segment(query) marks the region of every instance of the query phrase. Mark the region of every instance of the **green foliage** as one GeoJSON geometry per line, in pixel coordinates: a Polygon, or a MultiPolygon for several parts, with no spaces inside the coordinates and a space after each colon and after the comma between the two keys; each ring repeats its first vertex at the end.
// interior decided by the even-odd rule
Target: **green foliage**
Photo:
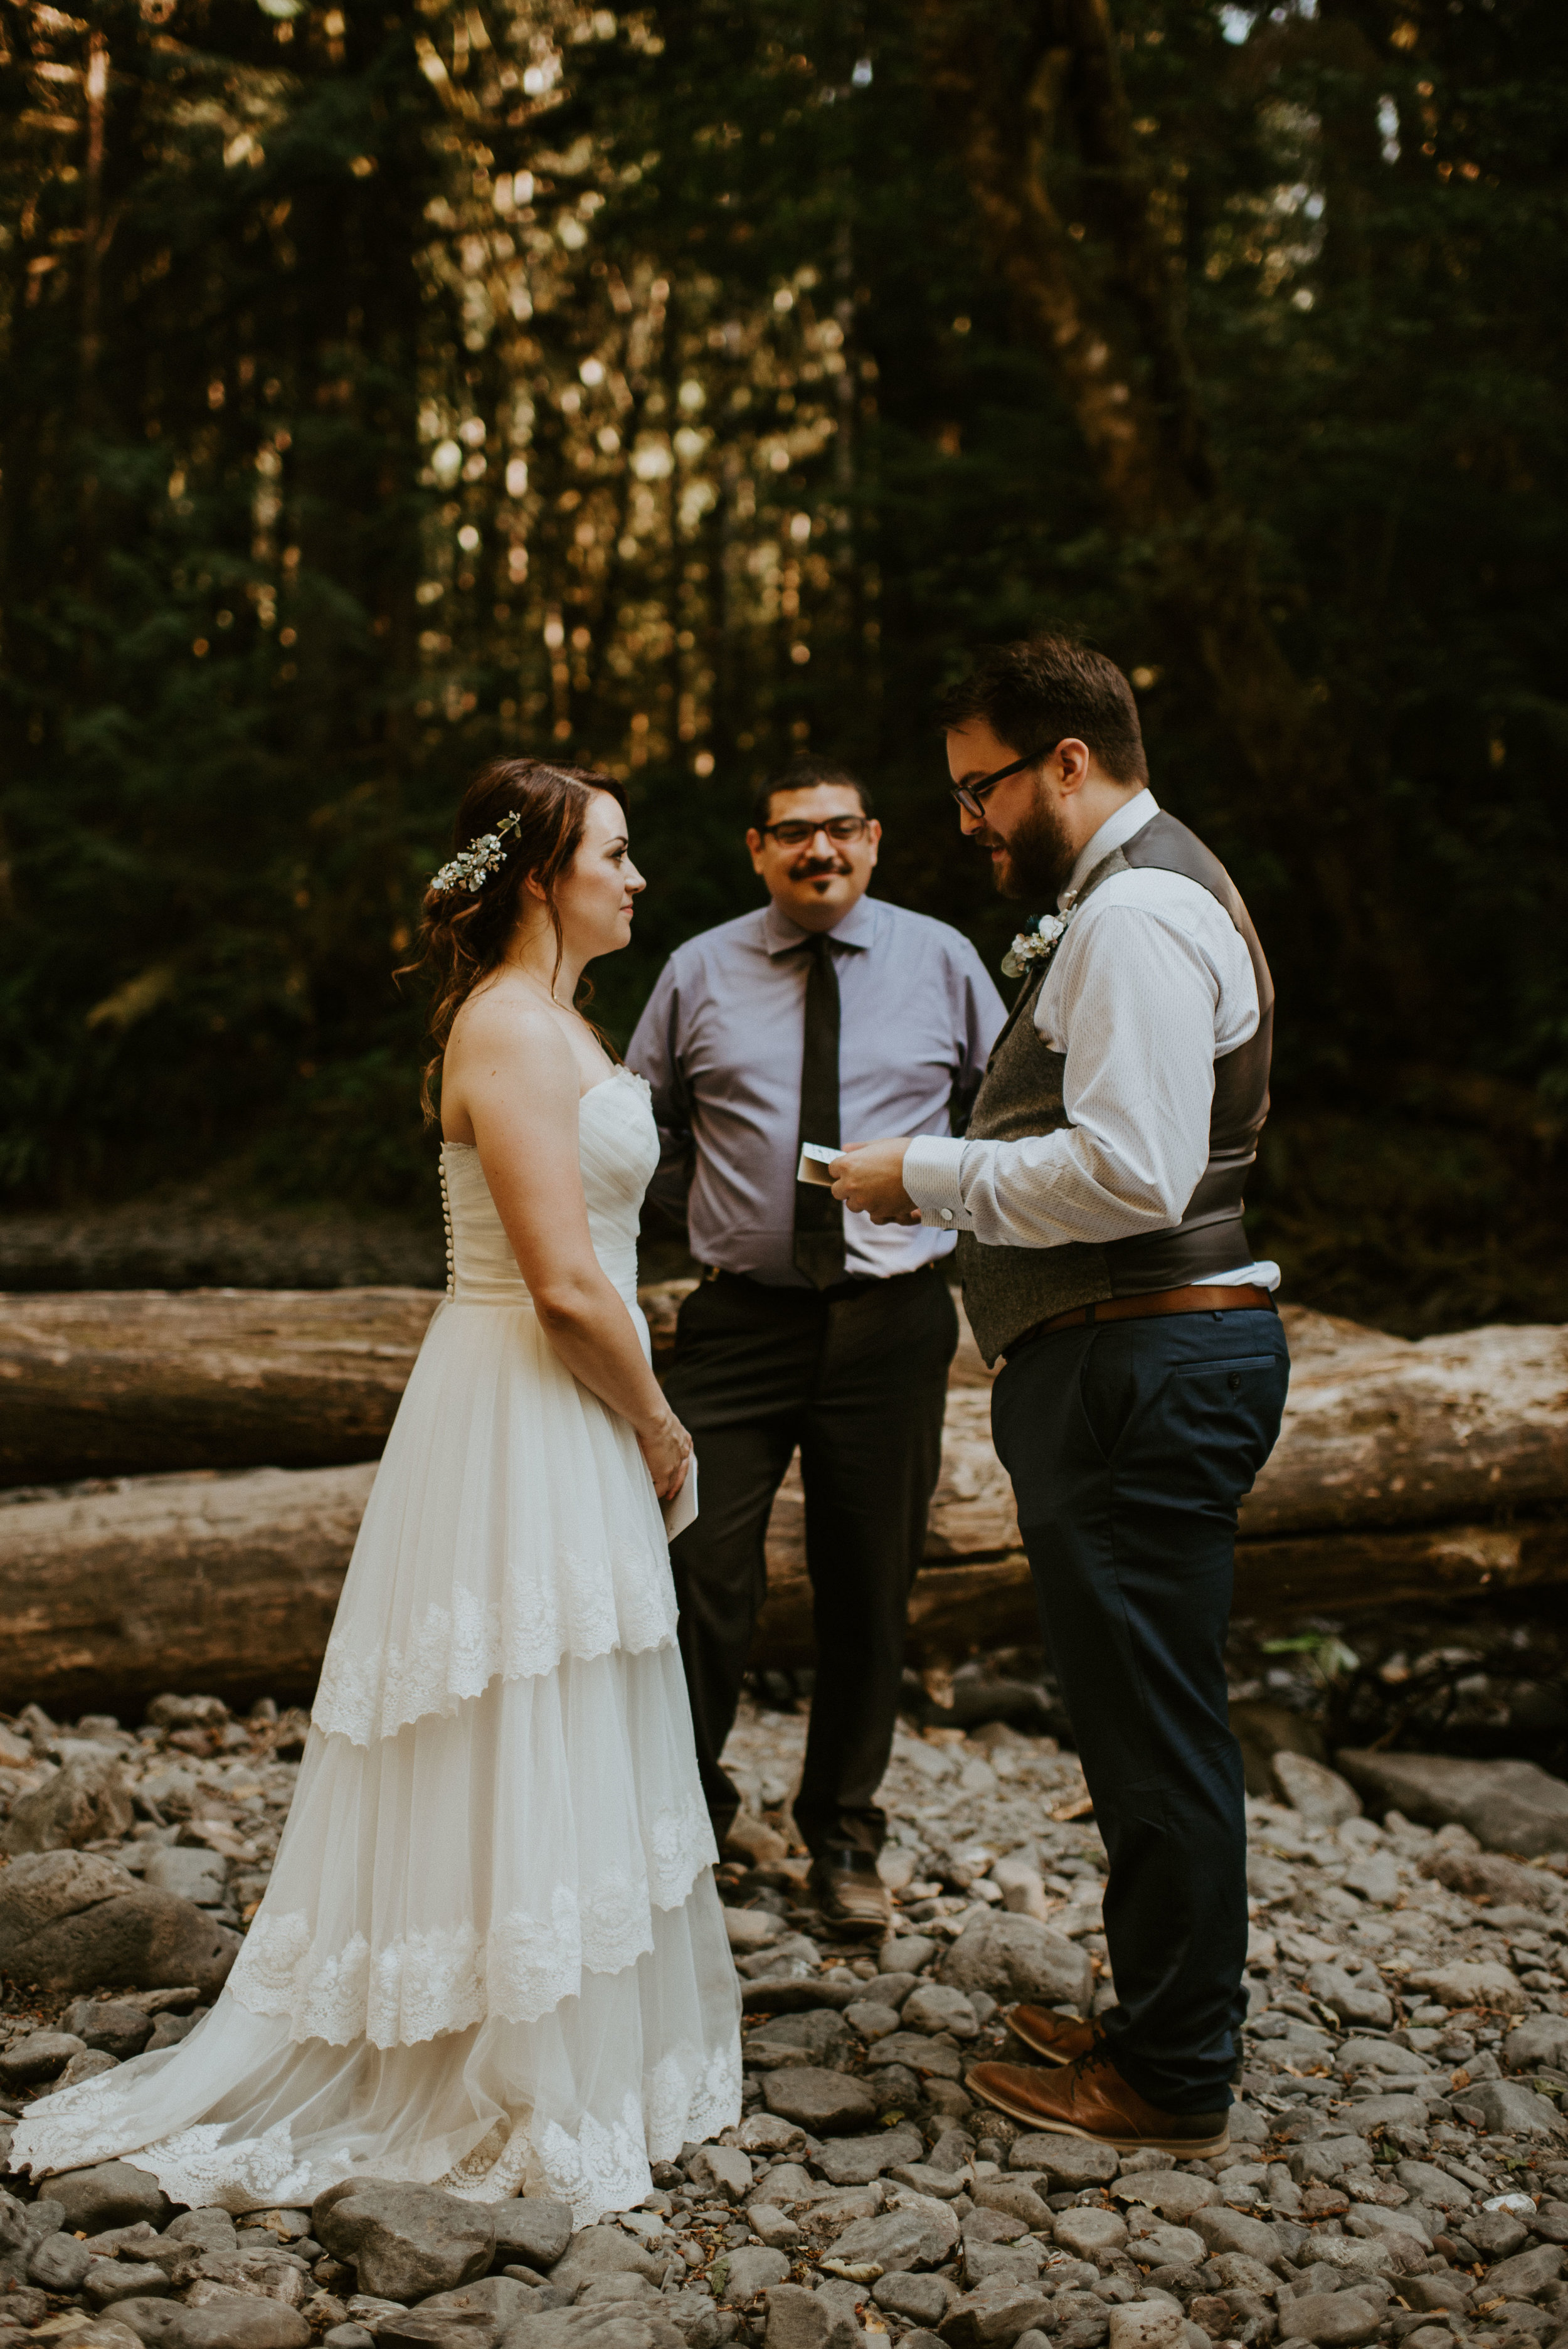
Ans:
{"type": "MultiPolygon", "coordinates": [[[[7,1178],[31,1192],[111,1188],[227,1153],[322,1063],[351,1065],[414,1032],[390,988],[388,943],[424,858],[399,734],[407,689],[394,659],[424,504],[414,479],[419,189],[437,184],[408,43],[384,42],[358,74],[289,86],[272,66],[268,19],[236,5],[182,42],[128,6],[102,12],[108,83],[103,168],[98,181],[26,145],[29,109],[14,116],[8,240],[5,700],[7,728],[19,741],[3,806],[16,899],[7,946],[7,1178]],[[108,248],[98,284],[67,264],[88,240],[108,248]],[[372,150],[388,185],[368,194],[349,165],[372,150]]],[[[29,94],[19,57],[8,96],[29,94]]]]}
{"type": "MultiPolygon", "coordinates": [[[[1113,0],[1126,82],[1222,479],[1255,531],[1282,645],[1359,745],[1357,799],[1320,812],[1367,871],[1369,916],[1326,901],[1300,833],[1253,781],[1153,606],[1148,551],[1115,531],[1045,352],[1026,344],[989,261],[916,10],[882,1],[676,0],[628,14],[552,0],[396,0],[370,14],[313,5],[280,22],[249,0],[101,0],[89,23],[14,4],[0,64],[0,719],[8,746],[0,809],[11,902],[0,952],[0,1183],[16,1198],[96,1195],[235,1159],[272,1192],[399,1200],[424,1185],[418,982],[392,980],[463,779],[496,748],[557,749],[626,776],[649,889],[631,952],[597,973],[600,1011],[623,1036],[668,947],[754,900],[740,836],[750,785],[807,743],[857,762],[880,795],[887,892],[960,923],[994,960],[1015,924],[954,835],[930,702],[967,647],[1052,617],[1085,628],[1136,676],[1158,791],[1226,856],[1252,903],[1280,983],[1279,1099],[1258,1205],[1298,1289],[1354,1310],[1358,1281],[1397,1316],[1532,1310],[1524,1266],[1548,1238],[1553,1116],[1568,1096],[1563,416],[1568,21],[1544,0],[1326,0],[1258,14],[1199,0],[1113,0]],[[1387,991],[1347,982],[1362,919],[1386,926],[1387,991]]],[[[1097,163],[1057,127],[1043,163],[1058,209],[1094,221],[1097,163]]],[[[1039,12],[1007,0],[1020,60],[1039,12]]]]}

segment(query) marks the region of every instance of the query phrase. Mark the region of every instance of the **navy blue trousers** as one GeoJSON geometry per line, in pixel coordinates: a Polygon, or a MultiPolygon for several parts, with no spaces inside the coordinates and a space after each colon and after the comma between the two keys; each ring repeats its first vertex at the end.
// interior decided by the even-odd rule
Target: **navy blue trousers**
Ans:
{"type": "Polygon", "coordinates": [[[995,1446],[1012,1478],[1045,1633],[1110,1863],[1103,1919],[1118,2002],[1103,2022],[1118,2071],[1150,2103],[1171,2113],[1220,2112],[1230,2106],[1247,1935],[1243,1762],[1228,1723],[1224,1648],[1231,1605],[1237,1507],[1275,1443],[1288,1381],[1289,1356],[1279,1318],[1266,1308],[1105,1322],[1036,1338],[1009,1357],[993,1389],[995,1446]]]}

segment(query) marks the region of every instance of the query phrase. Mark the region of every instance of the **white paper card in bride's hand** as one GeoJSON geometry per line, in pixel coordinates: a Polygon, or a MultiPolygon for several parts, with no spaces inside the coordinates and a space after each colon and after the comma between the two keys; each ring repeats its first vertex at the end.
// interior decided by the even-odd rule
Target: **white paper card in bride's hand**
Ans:
{"type": "Polygon", "coordinates": [[[833,1178],[830,1171],[831,1164],[844,1154],[841,1147],[809,1143],[802,1145],[797,1174],[798,1181],[831,1187],[833,1178]]]}
{"type": "Polygon", "coordinates": [[[698,1514],[696,1462],[694,1456],[690,1462],[686,1478],[679,1492],[671,1499],[661,1502],[667,1540],[672,1540],[696,1520],[698,1514]]]}

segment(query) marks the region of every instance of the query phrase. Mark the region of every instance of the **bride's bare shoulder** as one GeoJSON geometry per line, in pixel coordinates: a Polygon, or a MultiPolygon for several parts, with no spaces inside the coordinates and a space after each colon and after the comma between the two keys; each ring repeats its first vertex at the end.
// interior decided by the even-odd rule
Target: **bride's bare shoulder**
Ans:
{"type": "Polygon", "coordinates": [[[447,1044],[447,1058],[475,1065],[483,1059],[515,1070],[522,1066],[538,1075],[566,1073],[573,1068],[571,1048],[559,1020],[525,984],[511,982],[504,975],[476,989],[459,1009],[447,1044]]]}

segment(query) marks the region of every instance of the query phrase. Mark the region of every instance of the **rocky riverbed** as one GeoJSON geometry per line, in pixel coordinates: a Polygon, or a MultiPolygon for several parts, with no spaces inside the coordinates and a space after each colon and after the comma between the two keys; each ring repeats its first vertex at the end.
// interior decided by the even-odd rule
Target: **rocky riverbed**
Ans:
{"type": "MultiPolygon", "coordinates": [[[[1568,2344],[1568,1850],[1551,1842],[1568,1789],[1531,1765],[1364,1754],[1355,1766],[1366,1794],[1304,1754],[1274,1755],[1270,1795],[1250,1800],[1251,2012],[1228,2153],[1182,2164],[1015,2128],[966,2094],[973,2062],[1012,2054],[1005,2011],[1020,1995],[1083,2011],[1113,2000],[1100,1918],[1104,1857],[1075,1756],[1003,1723],[901,1733],[885,1787],[895,1929],[880,1950],[837,1941],[810,1907],[789,1811],[806,1726],[799,1713],[746,1708],[727,1756],[747,1798],[739,1845],[720,1873],[746,2010],[745,2115],[725,2141],[660,2166],[646,2206],[573,2234],[568,2209],[542,2199],[479,2207],[429,2188],[338,2188],[306,2210],[175,2212],[133,2165],[113,2164],[0,2198],[0,2328],[89,2349],[293,2349],[463,2344],[488,2349],[714,2349],[730,2340],[776,2349],[1208,2349],[1209,2343],[1568,2344]]],[[[266,1703],[239,1722],[212,1699],[162,1698],[134,1733],[102,1714],[64,1727],[33,1708],[1,1728],[0,2103],[7,2110],[185,2033],[211,2002],[263,1888],[291,1795],[305,1722],[266,1703]]]]}

